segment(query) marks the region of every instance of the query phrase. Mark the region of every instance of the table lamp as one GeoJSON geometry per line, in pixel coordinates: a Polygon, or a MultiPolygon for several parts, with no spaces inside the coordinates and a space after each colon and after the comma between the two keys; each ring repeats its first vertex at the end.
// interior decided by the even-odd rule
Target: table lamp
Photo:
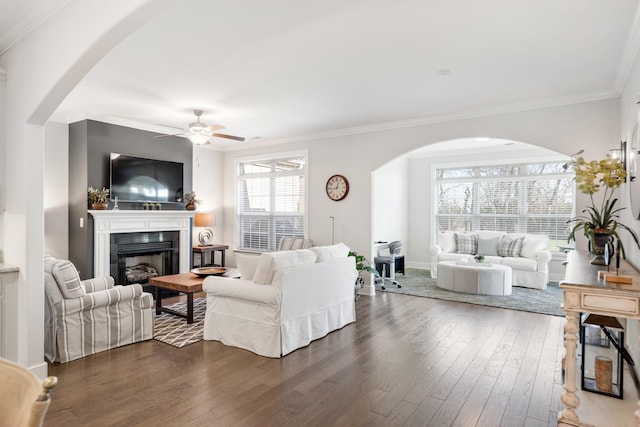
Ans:
{"type": "Polygon", "coordinates": [[[201,231],[199,233],[198,238],[201,246],[208,246],[212,244],[213,238],[213,234],[212,230],[208,227],[216,225],[215,214],[211,212],[199,212],[195,214],[195,227],[206,227],[201,231]]]}

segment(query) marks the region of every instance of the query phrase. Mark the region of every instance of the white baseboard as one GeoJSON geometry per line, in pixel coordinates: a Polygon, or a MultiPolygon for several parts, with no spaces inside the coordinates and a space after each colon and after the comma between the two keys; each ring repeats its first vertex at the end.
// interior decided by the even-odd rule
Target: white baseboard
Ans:
{"type": "Polygon", "coordinates": [[[549,276],[549,280],[551,281],[558,282],[564,278],[564,275],[560,274],[554,274],[550,273],[549,276]]]}
{"type": "Polygon", "coordinates": [[[430,270],[431,268],[431,263],[426,262],[422,262],[410,261],[412,262],[407,262],[405,265],[406,268],[412,268],[430,270]]]}
{"type": "Polygon", "coordinates": [[[368,284],[366,284],[361,288],[358,291],[358,295],[363,295],[372,296],[376,294],[375,289],[375,285],[372,283],[368,284]]]}
{"type": "Polygon", "coordinates": [[[29,367],[29,370],[32,372],[41,379],[43,380],[47,378],[48,374],[48,364],[45,362],[43,362],[39,364],[34,366],[29,367]]]}

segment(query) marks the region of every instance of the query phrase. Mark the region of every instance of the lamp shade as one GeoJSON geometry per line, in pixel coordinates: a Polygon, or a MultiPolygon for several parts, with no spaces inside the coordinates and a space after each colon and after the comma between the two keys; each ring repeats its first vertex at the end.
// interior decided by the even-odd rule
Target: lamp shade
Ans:
{"type": "Polygon", "coordinates": [[[207,227],[216,225],[215,214],[211,212],[200,212],[195,214],[195,226],[200,227],[207,227]]]}

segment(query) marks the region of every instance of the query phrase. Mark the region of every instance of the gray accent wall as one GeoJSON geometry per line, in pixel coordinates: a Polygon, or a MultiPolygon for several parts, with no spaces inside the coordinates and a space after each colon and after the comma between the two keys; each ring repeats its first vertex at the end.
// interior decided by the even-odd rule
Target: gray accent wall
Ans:
{"type": "MultiPolygon", "coordinates": [[[[139,157],[184,163],[184,192],[192,191],[192,169],[193,145],[185,138],[174,137],[154,138],[159,134],[151,132],[90,120],[69,124],[69,258],[77,267],[82,279],[93,277],[93,238],[92,219],[88,212],[89,206],[87,192],[89,186],[100,188],[110,186],[110,156],[112,152],[139,157]]],[[[133,203],[119,202],[119,209],[143,209],[142,203],[133,203]]],[[[167,203],[162,206],[162,210],[184,210],[184,205],[175,203],[167,203]]],[[[109,209],[113,208],[113,203],[109,203],[109,209]]]]}

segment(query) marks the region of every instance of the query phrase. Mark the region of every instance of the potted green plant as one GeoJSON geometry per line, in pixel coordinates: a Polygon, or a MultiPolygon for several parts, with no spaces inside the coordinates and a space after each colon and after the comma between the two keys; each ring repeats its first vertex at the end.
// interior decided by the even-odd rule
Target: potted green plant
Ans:
{"type": "Polygon", "coordinates": [[[190,210],[195,210],[197,206],[197,204],[201,203],[201,200],[197,199],[196,194],[196,193],[192,191],[193,192],[188,192],[184,194],[185,209],[190,210]]]}
{"type": "Polygon", "coordinates": [[[373,268],[367,258],[361,255],[354,251],[350,251],[348,255],[355,257],[356,267],[357,272],[358,270],[358,277],[356,280],[356,286],[362,287],[364,284],[364,278],[360,274],[361,271],[365,271],[374,274],[375,278],[380,276],[377,270],[373,268]]]}
{"type": "Polygon", "coordinates": [[[619,237],[618,230],[624,230],[630,234],[639,249],[640,243],[638,235],[635,231],[619,221],[619,212],[625,209],[625,207],[615,207],[618,200],[615,196],[616,190],[625,182],[626,174],[625,168],[619,160],[608,155],[604,159],[588,161],[580,156],[584,151],[583,149],[571,156],[572,160],[565,165],[565,169],[571,166],[574,170],[578,191],[589,196],[591,204],[582,211],[582,215],[578,215],[567,222],[572,226],[568,239],[569,242],[575,241],[577,231],[582,231],[584,235],[589,241],[591,252],[596,256],[591,260],[591,264],[605,264],[603,256],[607,244],[611,255],[613,251],[612,241],[613,237],[617,238],[621,257],[625,258],[624,247],[619,237]],[[598,205],[594,199],[594,195],[603,190],[602,200],[598,205]]]}
{"type": "Polygon", "coordinates": [[[92,209],[97,210],[103,210],[107,209],[109,198],[109,194],[110,190],[104,187],[100,190],[94,188],[90,186],[88,189],[88,194],[92,209]]]}

